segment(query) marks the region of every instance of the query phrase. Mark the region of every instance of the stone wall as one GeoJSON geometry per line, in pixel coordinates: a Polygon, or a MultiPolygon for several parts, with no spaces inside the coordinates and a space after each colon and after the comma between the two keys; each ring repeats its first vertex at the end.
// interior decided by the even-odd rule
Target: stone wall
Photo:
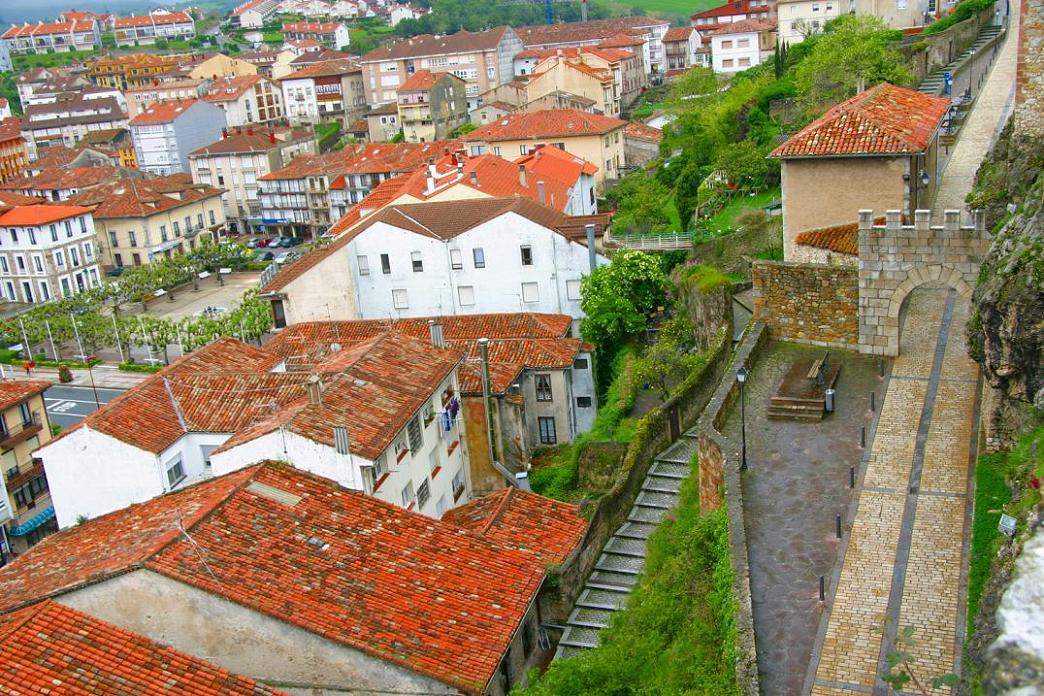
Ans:
{"type": "Polygon", "coordinates": [[[1020,32],[1018,38],[1016,84],[1016,127],[1022,137],[1044,137],[1044,119],[1040,118],[1044,110],[1044,0],[1021,0],[1020,32]]]}
{"type": "Polygon", "coordinates": [[[977,278],[981,261],[989,250],[990,240],[985,230],[985,219],[981,211],[976,211],[974,227],[960,227],[960,210],[945,210],[943,226],[930,226],[931,210],[916,210],[914,225],[901,225],[901,211],[889,210],[886,214],[886,225],[873,226],[873,210],[859,210],[859,348],[861,352],[892,356],[899,355],[900,310],[907,295],[916,287],[928,282],[943,282],[956,289],[966,301],[970,301],[977,278]]]}
{"type": "Polygon", "coordinates": [[[858,341],[858,271],[853,267],[784,262],[755,261],[752,268],[754,291],[754,320],[765,323],[774,336],[780,339],[833,347],[854,347],[858,341]]]}
{"type": "Polygon", "coordinates": [[[906,38],[900,48],[907,60],[907,64],[913,75],[916,83],[922,80],[930,73],[953,62],[966,50],[974,44],[981,29],[994,21],[994,11],[992,7],[982,11],[977,15],[937,33],[924,35],[920,34],[906,38]]]}
{"type": "Polygon", "coordinates": [[[737,381],[732,377],[738,366],[752,364],[768,340],[768,331],[763,323],[755,322],[749,326],[730,366],[700,418],[698,424],[701,507],[706,509],[724,501],[727,507],[730,558],[733,574],[733,592],[737,605],[735,624],[737,637],[736,648],[736,675],[741,694],[745,696],[758,696],[760,692],[749,574],[749,562],[739,467],[740,445],[721,434],[720,429],[725,418],[738,396],[737,381]]]}

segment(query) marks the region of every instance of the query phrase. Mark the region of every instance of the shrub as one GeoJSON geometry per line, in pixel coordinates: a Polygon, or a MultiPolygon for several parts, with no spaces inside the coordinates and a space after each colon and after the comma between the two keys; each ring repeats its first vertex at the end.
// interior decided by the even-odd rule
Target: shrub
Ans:
{"type": "Polygon", "coordinates": [[[954,9],[951,14],[938,20],[927,26],[923,32],[924,35],[934,34],[944,30],[956,24],[972,17],[984,10],[993,7],[995,0],[963,0],[954,9]]]}
{"type": "Polygon", "coordinates": [[[71,371],[66,365],[61,365],[58,370],[59,381],[62,383],[68,383],[73,381],[73,376],[71,371]]]}
{"type": "Polygon", "coordinates": [[[154,373],[163,369],[164,365],[156,365],[141,363],[124,362],[119,364],[118,369],[123,372],[140,373],[154,373]]]}

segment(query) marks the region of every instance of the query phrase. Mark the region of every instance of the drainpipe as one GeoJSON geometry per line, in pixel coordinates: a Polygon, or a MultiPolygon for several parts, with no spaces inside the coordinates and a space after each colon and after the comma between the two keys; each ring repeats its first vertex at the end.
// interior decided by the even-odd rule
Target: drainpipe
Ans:
{"type": "Polygon", "coordinates": [[[487,432],[489,464],[493,466],[495,461],[493,440],[494,432],[494,427],[491,403],[491,392],[488,349],[489,339],[485,337],[478,339],[480,360],[480,372],[487,432]]]}
{"type": "Polygon", "coordinates": [[[597,255],[595,243],[595,224],[587,224],[585,227],[588,250],[589,264],[590,272],[594,272],[597,265],[597,255]]]}

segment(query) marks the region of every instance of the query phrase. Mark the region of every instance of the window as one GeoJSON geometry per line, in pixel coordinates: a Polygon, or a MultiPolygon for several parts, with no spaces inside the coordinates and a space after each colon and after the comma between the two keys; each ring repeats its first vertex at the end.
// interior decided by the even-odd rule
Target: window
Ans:
{"type": "Polygon", "coordinates": [[[555,420],[553,417],[538,417],[539,440],[541,444],[546,444],[548,445],[557,444],[557,440],[555,420]]]}
{"type": "Polygon", "coordinates": [[[750,57],[742,57],[738,59],[738,65],[741,67],[749,67],[751,63],[750,57]]]}
{"type": "Polygon", "coordinates": [[[27,228],[29,239],[31,245],[35,245],[37,243],[34,228],[27,228]]]}
{"type": "Polygon", "coordinates": [[[473,259],[475,269],[480,269],[485,268],[484,250],[481,248],[473,248],[473,259]]]}
{"type": "Polygon", "coordinates": [[[520,247],[521,258],[521,262],[523,266],[533,266],[533,259],[532,250],[531,246],[525,245],[520,247]]]}
{"type": "Polygon", "coordinates": [[[387,467],[387,453],[383,453],[375,459],[373,463],[373,472],[375,479],[382,476],[387,467]]]}
{"type": "Polygon", "coordinates": [[[181,236],[180,224],[176,221],[172,223],[174,235],[176,238],[181,236]]]}
{"type": "Polygon", "coordinates": [[[93,248],[92,244],[88,241],[83,243],[83,250],[85,259],[93,259],[93,248]]]}
{"type": "Polygon", "coordinates": [[[587,370],[589,366],[588,358],[576,358],[573,363],[572,369],[577,370],[587,370]]]}
{"type": "Polygon", "coordinates": [[[141,258],[139,253],[133,253],[132,256],[132,263],[136,266],[141,265],[141,258]]]}
{"type": "Polygon", "coordinates": [[[18,272],[24,273],[26,271],[26,267],[24,259],[22,256],[15,256],[15,261],[18,272]]]}
{"type": "Polygon", "coordinates": [[[745,38],[737,40],[737,48],[750,48],[750,39],[745,38]]]}
{"type": "Polygon", "coordinates": [[[411,260],[412,268],[413,272],[423,272],[423,264],[421,252],[415,251],[411,253],[411,260]]]}
{"type": "Polygon", "coordinates": [[[204,214],[201,213],[197,214],[197,224],[200,229],[204,227],[204,220],[203,215],[204,214]]]}
{"type": "Polygon", "coordinates": [[[421,426],[419,416],[415,416],[407,423],[407,435],[411,454],[416,454],[423,446],[423,432],[421,426]]]}
{"type": "Polygon", "coordinates": [[[4,274],[8,274],[10,272],[8,262],[6,257],[0,257],[0,269],[4,274]]]}
{"type": "Polygon", "coordinates": [[[388,254],[380,254],[380,258],[381,264],[382,274],[391,274],[390,259],[388,254]]]}
{"type": "Polygon", "coordinates": [[[412,504],[414,496],[414,491],[412,483],[411,481],[401,490],[401,502],[403,507],[408,507],[412,504]]]}
{"type": "Polygon", "coordinates": [[[582,408],[590,408],[592,405],[592,398],[588,396],[580,396],[576,398],[576,403],[577,407],[582,408]]]}
{"type": "Polygon", "coordinates": [[[11,228],[10,232],[12,240],[12,242],[16,243],[19,241],[18,238],[17,230],[11,228]]]}
{"type": "Polygon", "coordinates": [[[114,256],[115,266],[122,268],[124,264],[123,263],[123,259],[121,254],[117,253],[114,256]]]}
{"type": "Polygon", "coordinates": [[[160,225],[159,229],[160,233],[161,241],[166,243],[168,240],[168,234],[167,230],[166,225],[160,225]]]}
{"type": "Polygon", "coordinates": [[[67,238],[71,238],[73,236],[73,232],[71,224],[69,220],[64,220],[64,226],[67,238]]]}
{"type": "Polygon", "coordinates": [[[182,462],[180,456],[167,465],[166,472],[169,487],[172,488],[182,481],[186,478],[182,462]]]}
{"type": "Polygon", "coordinates": [[[58,242],[58,234],[56,225],[52,224],[49,226],[50,234],[52,242],[58,242]]]}
{"type": "Polygon", "coordinates": [[[551,402],[553,400],[552,396],[551,375],[544,373],[537,373],[535,377],[537,401],[551,402]]]}
{"type": "Polygon", "coordinates": [[[408,304],[407,289],[392,289],[393,308],[398,309],[408,309],[408,304]]]}
{"type": "Polygon", "coordinates": [[[537,282],[528,282],[526,283],[522,283],[522,299],[523,303],[535,303],[539,301],[539,287],[537,282]]]}
{"type": "Polygon", "coordinates": [[[115,231],[110,231],[109,234],[111,247],[115,248],[119,246],[117,232],[115,231]]]}
{"type": "Polygon", "coordinates": [[[87,230],[86,221],[84,217],[78,218],[81,234],[87,234],[87,230]]]}
{"type": "Polygon", "coordinates": [[[733,41],[731,40],[722,40],[721,43],[721,49],[732,49],[733,45],[733,41]]]}
{"type": "Polygon", "coordinates": [[[212,209],[208,211],[209,220],[211,225],[215,225],[216,223],[215,211],[212,209]]]}
{"type": "Polygon", "coordinates": [[[501,156],[502,152],[501,151],[501,147],[499,146],[493,146],[492,151],[493,149],[493,154],[497,156],[501,156]]]}
{"type": "Polygon", "coordinates": [[[461,250],[457,249],[450,249],[450,256],[451,268],[454,270],[462,270],[463,266],[462,255],[461,250]]]}
{"type": "Polygon", "coordinates": [[[454,475],[451,485],[454,495],[454,500],[457,500],[464,491],[466,486],[463,467],[454,475]]]}
{"type": "Polygon", "coordinates": [[[79,257],[78,251],[76,247],[70,247],[69,252],[70,257],[70,261],[73,266],[78,266],[80,262],[79,257]]]}
{"type": "Polygon", "coordinates": [[[529,151],[529,146],[525,144],[521,144],[519,148],[520,150],[520,154],[523,155],[527,155],[529,151]]]}
{"type": "Polygon", "coordinates": [[[426,504],[430,497],[430,488],[428,480],[427,479],[417,488],[417,495],[418,507],[421,508],[426,504]]]}
{"type": "Polygon", "coordinates": [[[368,261],[368,257],[364,255],[360,255],[357,257],[358,271],[360,276],[366,276],[370,274],[370,271],[368,261]]]}
{"type": "Polygon", "coordinates": [[[734,66],[734,60],[732,59],[724,59],[722,62],[722,67],[725,68],[730,68],[734,66]]]}
{"type": "Polygon", "coordinates": [[[581,300],[581,285],[579,280],[566,280],[567,299],[572,300],[581,300]]]}
{"type": "Polygon", "coordinates": [[[36,273],[43,273],[44,271],[42,257],[38,255],[33,255],[33,263],[36,273]]]}
{"type": "Polygon", "coordinates": [[[458,298],[460,306],[475,306],[475,295],[473,286],[458,286],[458,298]]]}
{"type": "MultiPolygon", "coordinates": [[[[133,230],[128,232],[129,240],[129,247],[137,247],[137,241],[136,234],[133,230]]],[[[175,227],[176,229],[176,222],[175,227]]]]}

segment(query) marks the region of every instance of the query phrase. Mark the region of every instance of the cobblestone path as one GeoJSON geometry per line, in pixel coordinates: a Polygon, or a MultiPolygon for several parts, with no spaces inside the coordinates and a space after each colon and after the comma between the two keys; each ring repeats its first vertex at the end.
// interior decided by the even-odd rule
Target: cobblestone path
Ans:
{"type": "MultiPolygon", "coordinates": [[[[974,426],[977,417],[978,367],[966,354],[964,332],[969,307],[951,289],[940,287],[921,287],[910,294],[901,339],[900,356],[895,360],[861,485],[856,516],[851,526],[840,575],[811,662],[809,680],[813,696],[838,696],[862,693],[884,696],[888,691],[879,678],[900,628],[913,625],[918,643],[912,650],[918,675],[928,677],[960,671],[960,646],[963,640],[968,528],[970,516],[969,488],[974,426]]],[[[950,694],[948,686],[935,693],[950,694]]]]}

